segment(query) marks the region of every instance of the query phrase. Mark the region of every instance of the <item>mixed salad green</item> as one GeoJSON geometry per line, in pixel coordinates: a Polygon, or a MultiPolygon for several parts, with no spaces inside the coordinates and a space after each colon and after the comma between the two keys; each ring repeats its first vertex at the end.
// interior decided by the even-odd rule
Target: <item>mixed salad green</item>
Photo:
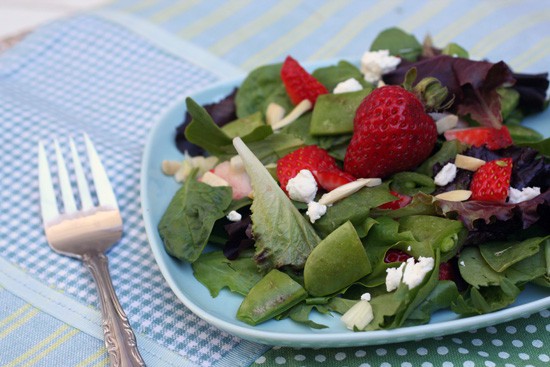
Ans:
{"type": "MultiPolygon", "coordinates": [[[[158,225],[167,253],[192,265],[195,276],[215,298],[224,287],[243,296],[243,302],[235,314],[238,319],[254,326],[267,320],[288,318],[316,329],[326,327],[310,320],[311,312],[347,314],[346,325],[355,331],[385,329],[427,323],[435,310],[449,308],[462,316],[488,313],[510,305],[528,283],[550,288],[550,140],[519,124],[525,115],[542,111],[546,106],[547,75],[514,74],[505,63],[469,60],[467,52],[455,43],[438,50],[427,40],[422,44],[413,36],[393,27],[381,33],[372,44],[371,51],[383,50],[400,59],[399,66],[381,76],[384,84],[401,84],[410,69],[414,67],[419,77],[436,77],[449,91],[449,101],[445,116],[453,115],[469,126],[507,126],[515,145],[495,150],[446,139],[441,132],[429,158],[413,169],[384,177],[379,185],[365,185],[327,205],[325,214],[313,221],[306,215],[307,205],[291,199],[279,185],[275,166],[282,157],[302,147],[314,145],[324,149],[341,165],[353,132],[353,121],[358,105],[378,86],[365,80],[362,70],[352,63],[344,61],[314,70],[311,74],[331,92],[340,82],[353,78],[362,86],[360,90],[325,95],[310,109],[276,130],[266,122],[266,112],[273,103],[288,112],[294,109],[281,78],[281,64],[266,65],[253,70],[233,93],[221,101],[203,107],[187,98],[188,119],[178,130],[176,141],[182,152],[196,156],[185,160],[185,178],[158,225]],[[541,194],[517,203],[472,200],[452,201],[438,198],[437,194],[469,188],[473,173],[460,168],[452,181],[444,185],[435,185],[434,178],[448,162],[453,162],[457,154],[489,161],[510,156],[514,163],[510,186],[519,189],[537,186],[541,194]],[[206,175],[223,176],[221,167],[236,170],[237,165],[243,169],[235,181],[205,179],[206,175]],[[405,205],[387,206],[396,200],[396,192],[411,199],[405,205]],[[236,187],[244,183],[251,186],[249,194],[235,195],[236,187]],[[217,251],[203,252],[207,243],[220,247],[217,251]],[[201,156],[217,157],[206,167],[201,156]]],[[[319,200],[323,193],[320,188],[315,200],[319,200]]]]}

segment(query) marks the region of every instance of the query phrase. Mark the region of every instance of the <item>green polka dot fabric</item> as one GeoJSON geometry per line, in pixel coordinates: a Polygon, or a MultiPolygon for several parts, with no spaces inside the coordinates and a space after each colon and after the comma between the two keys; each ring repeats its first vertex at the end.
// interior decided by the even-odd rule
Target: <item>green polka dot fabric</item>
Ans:
{"type": "Polygon", "coordinates": [[[412,367],[416,366],[427,367],[473,367],[477,366],[496,367],[537,367],[550,366],[550,310],[544,310],[527,318],[521,318],[510,322],[468,332],[423,340],[384,345],[331,349],[312,349],[275,347],[256,360],[252,366],[257,367],[292,366],[387,367],[412,367]]]}

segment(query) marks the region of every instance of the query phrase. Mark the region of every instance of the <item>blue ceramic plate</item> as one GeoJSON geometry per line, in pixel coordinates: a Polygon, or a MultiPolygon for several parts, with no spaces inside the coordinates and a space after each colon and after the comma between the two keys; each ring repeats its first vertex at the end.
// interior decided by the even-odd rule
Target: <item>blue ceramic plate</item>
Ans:
{"type": "MultiPolygon", "coordinates": [[[[325,329],[315,330],[289,320],[269,321],[254,327],[239,321],[235,316],[243,297],[224,290],[216,298],[212,298],[206,288],[194,278],[190,264],[179,261],[167,254],[157,231],[157,225],[172,197],[179,186],[173,178],[165,176],[161,171],[162,160],[179,160],[183,157],[177,150],[174,143],[175,128],[181,123],[185,110],[185,103],[183,98],[166,110],[152,128],[145,148],[141,176],[141,201],[146,230],[151,247],[161,272],[173,291],[186,307],[209,323],[231,334],[259,343],[300,347],[340,347],[392,343],[456,333],[512,320],[550,307],[550,297],[547,289],[529,286],[510,307],[490,314],[464,318],[460,318],[450,311],[441,311],[433,314],[430,324],[384,331],[352,332],[345,328],[337,316],[313,314],[313,321],[330,326],[325,329]]],[[[218,84],[192,95],[193,99],[201,104],[215,102],[230,93],[243,79],[239,79],[218,84]]],[[[527,126],[537,129],[546,136],[550,136],[550,110],[525,122],[527,126]],[[547,120],[546,126],[542,123],[547,120]]]]}

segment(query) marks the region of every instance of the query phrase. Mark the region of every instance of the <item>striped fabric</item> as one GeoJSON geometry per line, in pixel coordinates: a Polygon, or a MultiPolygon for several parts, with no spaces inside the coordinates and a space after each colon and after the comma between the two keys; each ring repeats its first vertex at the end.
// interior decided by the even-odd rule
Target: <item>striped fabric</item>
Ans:
{"type": "Polygon", "coordinates": [[[138,16],[206,49],[219,57],[248,71],[259,65],[283,59],[288,53],[303,61],[326,59],[342,56],[358,57],[367,49],[378,32],[390,26],[397,26],[416,35],[420,39],[430,33],[436,46],[442,47],[451,42],[456,42],[470,51],[473,58],[486,58],[493,61],[506,60],[515,71],[539,72],[546,70],[550,62],[550,5],[547,1],[533,0],[421,0],[412,1],[400,0],[369,1],[361,0],[264,0],[260,1],[248,0],[225,1],[221,0],[200,1],[196,0],[179,1],[167,0],[119,0],[109,5],[111,9],[138,16]]]}

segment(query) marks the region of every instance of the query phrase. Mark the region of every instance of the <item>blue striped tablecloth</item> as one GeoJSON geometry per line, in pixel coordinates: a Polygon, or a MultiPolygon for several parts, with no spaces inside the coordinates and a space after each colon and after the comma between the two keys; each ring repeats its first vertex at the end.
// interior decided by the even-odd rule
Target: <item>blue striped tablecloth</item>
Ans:
{"type": "Polygon", "coordinates": [[[289,53],[303,62],[338,57],[358,59],[381,29],[397,25],[421,38],[429,33],[439,47],[453,40],[469,50],[474,58],[505,59],[516,71],[540,72],[550,69],[550,4],[545,1],[413,1],[396,0],[374,1],[305,1],[291,0],[181,1],[119,0],[94,13],[80,14],[40,28],[0,57],[0,157],[0,256],[0,366],[106,366],[109,358],[103,345],[96,291],[87,270],[78,261],[54,254],[48,247],[41,228],[36,177],[36,147],[38,140],[48,141],[56,136],[63,142],[85,130],[93,139],[111,178],[125,222],[124,238],[109,254],[114,286],[137,334],[138,343],[148,366],[308,366],[312,365],[381,366],[546,366],[550,360],[550,314],[548,310],[511,322],[458,335],[415,342],[372,347],[315,350],[311,349],[273,348],[245,341],[216,329],[189,312],[174,295],[160,273],[147,242],[139,202],[139,173],[143,146],[150,127],[166,107],[178,98],[222,79],[236,76],[261,64],[282,60],[289,53]]]}

